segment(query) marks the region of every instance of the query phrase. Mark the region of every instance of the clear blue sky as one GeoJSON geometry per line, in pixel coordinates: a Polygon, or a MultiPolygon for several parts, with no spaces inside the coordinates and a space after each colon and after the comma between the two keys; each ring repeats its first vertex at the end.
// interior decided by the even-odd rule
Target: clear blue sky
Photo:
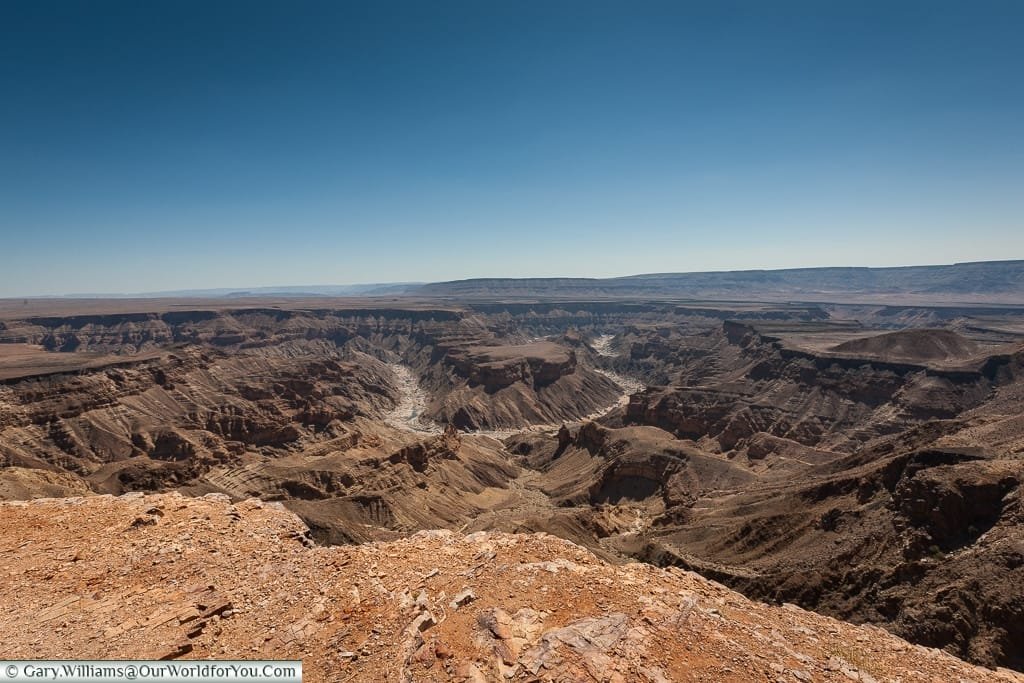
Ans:
{"type": "Polygon", "coordinates": [[[613,275],[651,272],[829,265],[898,265],[1024,257],[1024,2],[1009,0],[670,1],[294,2],[11,0],[0,4],[0,296],[85,292],[133,292],[184,288],[429,280],[482,276],[613,275]]]}

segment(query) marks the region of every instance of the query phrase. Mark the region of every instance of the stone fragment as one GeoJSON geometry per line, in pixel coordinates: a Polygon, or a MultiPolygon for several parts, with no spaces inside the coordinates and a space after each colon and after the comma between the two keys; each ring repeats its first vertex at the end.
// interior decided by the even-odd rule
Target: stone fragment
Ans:
{"type": "Polygon", "coordinates": [[[475,593],[470,589],[466,588],[455,595],[449,605],[454,609],[456,609],[469,603],[476,599],[475,593]]]}
{"type": "Polygon", "coordinates": [[[157,518],[153,516],[139,516],[134,519],[129,526],[129,528],[138,528],[146,526],[155,525],[157,521],[157,518]]]}
{"type": "Polygon", "coordinates": [[[493,608],[480,613],[478,617],[478,624],[483,628],[489,630],[494,637],[502,640],[506,640],[513,637],[512,628],[512,619],[505,611],[500,608],[493,608]]]}
{"type": "Polygon", "coordinates": [[[457,674],[467,683],[488,683],[488,680],[480,669],[475,663],[468,662],[459,667],[457,674]]]}
{"type": "Polygon", "coordinates": [[[187,640],[180,640],[153,650],[146,658],[160,660],[168,660],[175,659],[190,653],[193,649],[192,643],[187,640]]]}
{"type": "Polygon", "coordinates": [[[436,625],[436,621],[433,615],[429,611],[425,611],[417,616],[413,621],[410,627],[410,630],[418,632],[423,632],[436,625]]]}
{"type": "Polygon", "coordinates": [[[541,669],[554,665],[559,659],[558,650],[563,646],[570,648],[581,658],[589,673],[599,672],[610,664],[607,652],[622,640],[628,631],[628,616],[622,613],[612,613],[602,617],[581,619],[564,627],[547,631],[540,639],[540,643],[522,655],[522,662],[528,670],[535,674],[541,669]]]}
{"type": "Polygon", "coordinates": [[[224,598],[214,598],[203,601],[197,604],[197,607],[202,610],[200,618],[206,619],[228,613],[232,608],[232,603],[228,600],[224,598]]]}

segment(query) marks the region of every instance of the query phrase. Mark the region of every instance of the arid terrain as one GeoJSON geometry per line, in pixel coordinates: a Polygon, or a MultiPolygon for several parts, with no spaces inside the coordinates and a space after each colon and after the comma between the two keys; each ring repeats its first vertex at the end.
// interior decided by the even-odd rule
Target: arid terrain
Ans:
{"type": "Polygon", "coordinates": [[[125,656],[304,656],[316,680],[464,680],[996,680],[995,666],[1024,671],[1024,307],[1005,303],[909,299],[799,303],[614,296],[545,298],[523,288],[492,297],[443,292],[363,299],[305,298],[54,300],[0,302],[0,499],[66,498],[2,508],[6,606],[17,591],[54,613],[53,624],[30,626],[28,608],[2,617],[0,630],[13,655],[92,656],[104,642],[125,656]],[[232,604],[217,614],[191,590],[206,562],[216,598],[232,604]],[[170,596],[177,611],[158,621],[157,604],[170,596]],[[198,634],[181,617],[191,609],[203,616],[198,634]],[[975,668],[926,648],[937,648],[987,669],[975,668]],[[110,549],[101,559],[79,540],[110,549]],[[227,576],[255,577],[233,587],[227,576]]]}
{"type": "Polygon", "coordinates": [[[693,573],[639,563],[611,566],[580,547],[545,534],[474,533],[464,536],[445,530],[419,532],[401,540],[340,547],[314,547],[302,522],[276,504],[250,499],[235,504],[216,494],[198,499],[173,494],[98,496],[0,504],[0,568],[2,572],[0,628],[7,657],[179,658],[301,658],[305,681],[643,681],[1020,681],[1024,676],[970,665],[938,650],[912,645],[877,628],[847,624],[788,605],[773,607],[757,603],[693,573]]]}
{"type": "Polygon", "coordinates": [[[0,680],[208,675],[252,680],[270,672],[254,660],[301,660],[309,683],[1024,683],[1024,0],[525,2],[38,1],[2,2],[0,23],[0,680]],[[113,660],[190,660],[154,667],[113,660]]]}

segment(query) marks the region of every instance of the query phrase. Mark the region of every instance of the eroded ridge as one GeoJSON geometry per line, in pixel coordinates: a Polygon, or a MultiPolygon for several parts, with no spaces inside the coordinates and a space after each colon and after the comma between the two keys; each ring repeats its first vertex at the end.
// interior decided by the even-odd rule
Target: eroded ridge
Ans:
{"type": "MultiPolygon", "coordinates": [[[[414,370],[405,364],[391,363],[387,366],[395,375],[395,385],[399,391],[399,399],[395,407],[385,415],[385,422],[390,426],[418,433],[431,434],[441,433],[440,425],[426,416],[429,397],[420,385],[414,370]]],[[[514,428],[496,429],[463,429],[464,433],[502,438],[521,433],[532,433],[554,431],[565,425],[576,426],[603,416],[613,409],[627,405],[631,395],[645,389],[644,384],[636,379],[595,367],[594,372],[607,378],[616,384],[622,390],[615,401],[579,418],[557,422],[533,423],[514,428]]]]}

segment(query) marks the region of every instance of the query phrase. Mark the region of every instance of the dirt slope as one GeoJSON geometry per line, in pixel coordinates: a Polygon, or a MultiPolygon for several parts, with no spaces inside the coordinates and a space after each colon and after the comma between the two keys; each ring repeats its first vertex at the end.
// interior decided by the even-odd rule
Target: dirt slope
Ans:
{"type": "Polygon", "coordinates": [[[978,668],[937,651],[911,645],[878,629],[852,626],[795,608],[764,607],[694,574],[637,564],[616,567],[603,563],[578,546],[544,535],[474,534],[465,538],[449,532],[422,532],[401,541],[346,547],[310,547],[301,521],[279,507],[252,500],[233,505],[216,496],[196,500],[175,494],[146,496],[130,494],[0,504],[0,635],[7,657],[302,658],[308,681],[613,681],[1014,680],[1015,674],[978,668]]]}

